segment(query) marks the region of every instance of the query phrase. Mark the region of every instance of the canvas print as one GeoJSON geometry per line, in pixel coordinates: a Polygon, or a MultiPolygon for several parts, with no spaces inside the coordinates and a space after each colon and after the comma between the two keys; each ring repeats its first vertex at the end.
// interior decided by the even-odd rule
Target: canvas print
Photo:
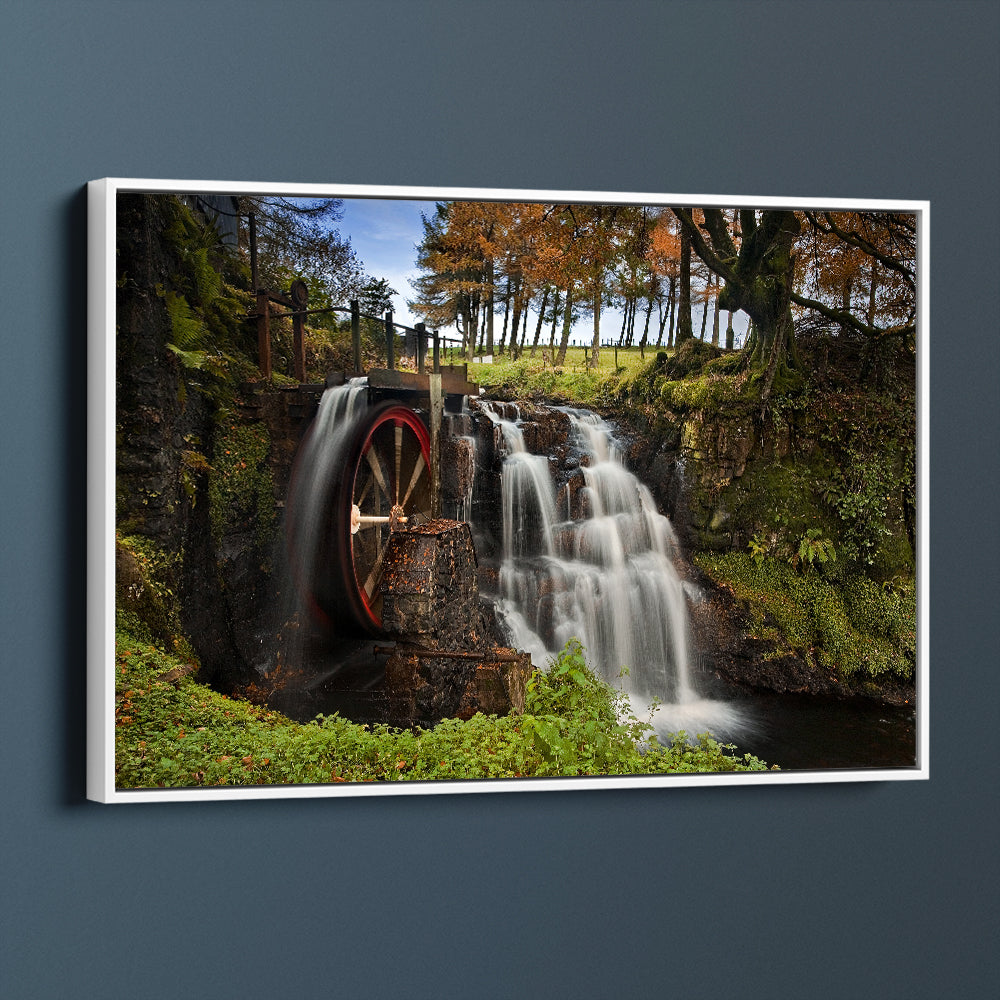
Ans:
{"type": "Polygon", "coordinates": [[[366,793],[926,777],[926,670],[919,605],[924,550],[921,374],[926,370],[926,204],[747,201],[623,195],[228,186],[104,181],[91,184],[93,456],[91,703],[92,797],[120,801],[131,796],[366,793]]]}

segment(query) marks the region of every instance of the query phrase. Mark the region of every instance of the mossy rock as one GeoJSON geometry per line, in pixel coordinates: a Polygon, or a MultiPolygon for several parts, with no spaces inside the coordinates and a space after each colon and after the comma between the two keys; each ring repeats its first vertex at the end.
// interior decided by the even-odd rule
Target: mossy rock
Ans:
{"type": "Polygon", "coordinates": [[[755,560],[745,553],[716,554],[704,552],[697,555],[694,562],[716,582],[730,588],[737,598],[746,603],[750,617],[749,638],[774,643],[776,655],[796,654],[814,662],[818,667],[861,683],[912,679],[915,665],[915,590],[910,582],[888,590],[861,575],[851,575],[839,584],[826,580],[813,571],[799,572],[783,560],[771,558],[755,560]]]}
{"type": "Polygon", "coordinates": [[[258,421],[246,423],[234,421],[218,428],[209,477],[209,502],[213,534],[218,541],[229,531],[241,529],[247,523],[253,524],[257,543],[262,549],[270,544],[276,525],[274,478],[270,463],[270,437],[266,424],[258,421]]]}
{"type": "Polygon", "coordinates": [[[683,342],[672,357],[668,358],[663,365],[663,375],[670,380],[677,380],[686,378],[695,373],[700,373],[708,362],[721,356],[723,350],[697,339],[691,339],[683,342]]]}
{"type": "Polygon", "coordinates": [[[119,536],[116,540],[115,616],[116,626],[163,650],[197,662],[197,656],[180,626],[180,607],[175,592],[180,571],[181,556],[162,553],[150,540],[139,536],[119,536]]]}
{"type": "Polygon", "coordinates": [[[121,614],[131,623],[140,623],[147,634],[162,640],[169,635],[168,612],[164,602],[144,572],[136,554],[120,542],[116,540],[115,555],[115,576],[116,612],[121,614]]]}

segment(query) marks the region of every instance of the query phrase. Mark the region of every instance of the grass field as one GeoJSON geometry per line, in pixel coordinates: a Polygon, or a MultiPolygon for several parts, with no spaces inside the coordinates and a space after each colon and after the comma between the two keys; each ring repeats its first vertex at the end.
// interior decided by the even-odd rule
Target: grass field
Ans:
{"type": "Polygon", "coordinates": [[[638,348],[616,350],[612,347],[601,347],[597,369],[589,365],[589,349],[570,347],[564,365],[555,369],[539,350],[533,358],[526,352],[518,361],[511,361],[507,355],[495,356],[493,363],[469,363],[469,378],[486,390],[509,396],[538,396],[586,405],[598,405],[608,391],[641,367],[653,361],[657,353],[656,349],[647,349],[643,359],[638,348]]]}

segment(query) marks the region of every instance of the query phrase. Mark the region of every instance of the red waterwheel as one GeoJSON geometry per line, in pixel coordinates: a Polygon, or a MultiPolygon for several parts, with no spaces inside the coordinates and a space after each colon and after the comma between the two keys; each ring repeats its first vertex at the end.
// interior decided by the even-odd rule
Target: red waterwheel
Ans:
{"type": "Polygon", "coordinates": [[[377,634],[382,630],[380,585],[391,533],[431,519],[430,448],[429,435],[419,415],[402,404],[386,403],[369,410],[359,422],[338,461],[324,506],[325,526],[311,570],[310,603],[340,632],[377,634]]]}

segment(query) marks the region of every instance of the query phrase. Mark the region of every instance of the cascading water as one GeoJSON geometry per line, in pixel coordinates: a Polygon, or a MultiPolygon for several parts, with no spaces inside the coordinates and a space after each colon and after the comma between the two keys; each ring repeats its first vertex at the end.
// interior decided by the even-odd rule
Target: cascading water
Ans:
{"type": "Polygon", "coordinates": [[[623,465],[610,424],[591,412],[564,408],[580,458],[583,483],[573,492],[569,482],[557,492],[547,456],[531,454],[526,447],[517,406],[483,401],[479,408],[493,422],[495,442],[504,457],[501,473],[503,535],[498,610],[510,630],[513,644],[531,653],[535,665],[542,666],[571,638],[579,638],[594,669],[628,695],[636,713],[644,718],[646,706],[654,705],[652,724],[661,733],[710,731],[722,739],[744,728],[744,718],[731,705],[701,697],[691,676],[688,643],[688,617],[684,584],[674,565],[676,537],[669,519],[658,513],[650,491],[623,465]]]}
{"type": "Polygon", "coordinates": [[[289,558],[301,582],[312,581],[324,529],[325,503],[330,485],[356,432],[356,425],[367,406],[368,377],[353,378],[346,385],[327,388],[324,392],[309,435],[303,443],[296,461],[296,473],[289,496],[288,509],[294,512],[294,531],[288,530],[289,558]]]}

